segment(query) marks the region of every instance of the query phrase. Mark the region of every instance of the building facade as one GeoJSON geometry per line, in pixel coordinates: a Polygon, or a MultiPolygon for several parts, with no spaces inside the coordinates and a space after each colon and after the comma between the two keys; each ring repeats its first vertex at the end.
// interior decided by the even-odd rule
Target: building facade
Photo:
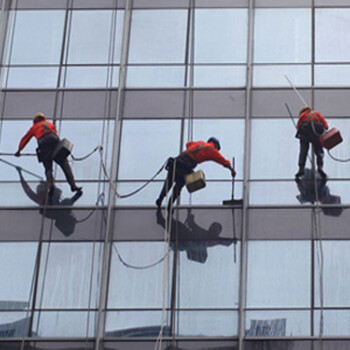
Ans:
{"type": "Polygon", "coordinates": [[[133,349],[288,350],[348,349],[350,337],[349,257],[350,237],[348,217],[350,173],[348,132],[350,125],[350,0],[51,0],[2,0],[0,23],[1,65],[0,180],[1,260],[0,285],[0,350],[62,349],[127,350],[133,349]],[[170,216],[164,206],[158,211],[155,204],[166,174],[162,167],[168,158],[178,155],[190,140],[205,140],[213,136],[220,140],[222,154],[234,162],[237,175],[233,182],[227,169],[211,162],[199,165],[206,175],[206,188],[190,194],[184,189],[170,216]],[[83,195],[71,193],[59,168],[55,169],[56,184],[53,199],[42,201],[45,185],[44,169],[35,158],[36,141],[32,139],[19,159],[12,156],[37,112],[42,112],[55,123],[60,136],[74,142],[73,157],[69,159],[78,184],[83,186],[83,195]],[[296,183],[299,143],[295,136],[295,122],[304,101],[325,115],[330,126],[341,130],[344,141],[325,155],[326,182],[315,174],[314,158],[310,151],[305,176],[296,183]]]}

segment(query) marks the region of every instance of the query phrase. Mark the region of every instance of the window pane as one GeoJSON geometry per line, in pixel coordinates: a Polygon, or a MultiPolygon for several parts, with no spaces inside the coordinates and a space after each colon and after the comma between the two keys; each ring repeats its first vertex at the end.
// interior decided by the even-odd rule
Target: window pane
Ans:
{"type": "Polygon", "coordinates": [[[150,179],[164,163],[168,157],[175,156],[178,154],[180,139],[180,121],[176,120],[169,120],[127,121],[123,121],[122,132],[120,158],[119,179],[150,179]]]}
{"type": "Polygon", "coordinates": [[[350,76],[350,65],[315,65],[315,85],[318,86],[345,86],[345,87],[349,86],[350,76]]]}
{"type": "Polygon", "coordinates": [[[253,83],[254,87],[268,87],[272,86],[283,87],[291,87],[285,76],[286,75],[292,79],[295,86],[311,86],[311,66],[303,65],[289,65],[259,66],[255,65],[253,72],[253,83]]]}
{"type": "MultiPolygon", "coordinates": [[[[0,291],[1,309],[16,309],[23,310],[27,308],[31,297],[30,293],[32,293],[31,288],[33,281],[33,277],[35,266],[35,262],[37,250],[37,244],[28,242],[29,243],[0,243],[0,260],[1,264],[4,268],[0,270],[0,281],[1,287],[0,291]]],[[[8,316],[13,314],[4,314],[8,316]]],[[[18,317],[22,317],[22,315],[17,315],[18,317]]]]}
{"type": "MultiPolygon", "coordinates": [[[[100,259],[102,255],[102,245],[98,243],[56,243],[44,244],[42,253],[38,290],[37,308],[94,308],[98,307],[99,291],[100,259]]],[[[49,312],[48,315],[53,315],[49,312]]]]}
{"type": "MultiPolygon", "coordinates": [[[[27,312],[0,312],[0,338],[22,338],[28,334],[28,330],[30,323],[30,319],[26,317],[28,316],[27,312]]],[[[12,346],[8,348],[4,346],[1,342],[1,349],[20,349],[20,347],[16,348],[12,346]]]]}
{"type": "Polygon", "coordinates": [[[130,40],[129,63],[184,63],[185,55],[187,17],[187,10],[133,10],[130,40]]]}
{"type": "MultiPolygon", "coordinates": [[[[323,310],[323,335],[328,336],[348,336],[350,329],[349,323],[350,311],[348,310],[323,310]]],[[[316,310],[314,316],[315,320],[314,327],[315,334],[319,334],[320,322],[320,311],[316,310]]],[[[348,345],[343,348],[347,348],[348,345]]]]}
{"type": "Polygon", "coordinates": [[[245,66],[194,66],[194,86],[199,87],[224,87],[228,86],[235,87],[241,87],[245,86],[246,80],[246,70],[245,66]]]}
{"type": "Polygon", "coordinates": [[[7,88],[20,88],[24,89],[45,88],[57,88],[58,72],[59,71],[58,67],[31,67],[27,68],[17,67],[13,67],[7,69],[7,78],[5,83],[7,88]]]}
{"type": "Polygon", "coordinates": [[[293,122],[289,119],[279,119],[265,119],[261,120],[253,119],[251,129],[252,134],[251,139],[252,144],[251,149],[251,173],[250,175],[252,179],[292,179],[297,171],[298,167],[299,140],[295,138],[296,130],[293,122]]]}
{"type": "Polygon", "coordinates": [[[254,307],[265,308],[272,307],[308,307],[310,303],[310,292],[311,254],[310,242],[306,241],[250,241],[248,244],[248,268],[247,291],[247,307],[254,307]]]}
{"type": "Polygon", "coordinates": [[[350,38],[348,34],[350,29],[350,8],[340,8],[338,9],[316,9],[316,18],[315,29],[316,33],[315,42],[315,56],[316,62],[350,62],[350,38]]]}
{"type": "Polygon", "coordinates": [[[310,319],[311,317],[310,311],[283,311],[278,310],[274,311],[246,311],[246,336],[253,337],[272,337],[295,336],[308,336],[311,334],[310,327],[311,323],[310,319]]]}
{"type": "MultiPolygon", "coordinates": [[[[208,230],[199,226],[190,219],[188,222],[189,228],[186,237],[183,230],[178,233],[180,241],[178,243],[179,254],[178,259],[179,270],[178,274],[179,278],[178,283],[178,308],[238,308],[239,280],[240,262],[240,244],[235,246],[232,241],[209,240],[203,241],[197,240],[202,236],[214,236],[214,230],[221,230],[222,225],[214,221],[208,230]],[[224,269],[220,268],[225,265],[224,269]]],[[[196,319],[196,314],[192,316],[196,319]]]]}
{"type": "Polygon", "coordinates": [[[255,16],[254,41],[254,63],[306,63],[311,61],[311,9],[255,9],[255,16]]]}
{"type": "MultiPolygon", "coordinates": [[[[350,265],[349,266],[350,258],[348,252],[347,254],[350,245],[350,241],[322,241],[322,247],[324,259],[323,260],[323,282],[324,306],[331,307],[350,307],[350,297],[348,293],[344,293],[344,290],[348,290],[350,283],[348,279],[343,277],[349,275],[350,265]]],[[[316,248],[315,265],[315,294],[316,304],[320,306],[320,295],[319,286],[320,266],[317,258],[319,250],[319,245],[315,243],[316,248]]]]}
{"type": "MultiPolygon", "coordinates": [[[[143,308],[161,308],[163,303],[162,290],[164,261],[166,260],[166,247],[164,242],[119,242],[113,244],[111,271],[109,289],[108,308],[124,308],[128,309],[143,308]]],[[[173,254],[170,249],[169,256],[169,266],[167,272],[171,277],[173,254]]],[[[169,300],[171,291],[168,287],[167,301],[165,305],[169,306],[169,300]]],[[[143,227],[140,227],[141,232],[143,227]]]]}
{"type": "Polygon", "coordinates": [[[11,12],[11,18],[10,25],[15,19],[15,25],[12,49],[8,51],[7,62],[13,64],[55,64],[59,63],[61,52],[62,40],[65,15],[65,11],[23,11],[11,12]]]}
{"type": "MultiPolygon", "coordinates": [[[[71,64],[90,64],[105,63],[109,62],[109,51],[111,47],[110,38],[111,40],[112,10],[99,10],[91,11],[81,10],[81,11],[72,11],[72,22],[68,45],[68,58],[67,62],[71,64]]],[[[124,14],[122,10],[117,12],[116,33],[116,37],[114,45],[114,62],[120,62],[120,57],[122,32],[123,16],[124,14]]]]}
{"type": "Polygon", "coordinates": [[[58,337],[62,338],[79,337],[92,337],[95,335],[96,323],[96,312],[77,312],[79,311],[72,312],[52,311],[50,312],[37,312],[34,314],[33,329],[32,327],[33,337],[58,337]]]}
{"type": "Polygon", "coordinates": [[[185,83],[185,70],[184,66],[164,67],[160,66],[142,67],[129,66],[127,74],[127,86],[130,87],[183,87],[185,83]]]}
{"type": "Polygon", "coordinates": [[[194,57],[195,63],[245,63],[247,55],[247,41],[248,19],[248,13],[246,9],[197,9],[195,13],[195,40],[194,57]]]}

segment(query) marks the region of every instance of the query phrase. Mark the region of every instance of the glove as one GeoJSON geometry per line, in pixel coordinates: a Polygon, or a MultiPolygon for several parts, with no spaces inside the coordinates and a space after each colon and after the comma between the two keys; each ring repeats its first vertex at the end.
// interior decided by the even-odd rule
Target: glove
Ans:
{"type": "Polygon", "coordinates": [[[21,156],[20,151],[18,151],[14,154],[16,157],[20,157],[21,156]]]}
{"type": "Polygon", "coordinates": [[[231,169],[231,174],[233,178],[236,176],[236,171],[233,169],[231,169]]]}

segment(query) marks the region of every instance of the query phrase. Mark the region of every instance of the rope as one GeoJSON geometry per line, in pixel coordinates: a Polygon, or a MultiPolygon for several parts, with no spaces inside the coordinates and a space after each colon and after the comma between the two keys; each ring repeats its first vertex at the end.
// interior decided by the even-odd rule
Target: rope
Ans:
{"type": "Polygon", "coordinates": [[[345,163],[350,161],[350,158],[344,159],[340,159],[334,156],[330,153],[330,150],[327,150],[327,152],[331,159],[332,159],[338,162],[343,162],[345,163]]]}
{"type": "Polygon", "coordinates": [[[117,197],[121,199],[130,197],[139,192],[155,179],[161,172],[164,168],[167,162],[167,161],[163,164],[159,170],[148,180],[141,186],[135,190],[127,194],[124,194],[122,195],[118,193],[114,183],[113,183],[109,177],[108,172],[106,168],[106,166],[103,161],[101,150],[100,149],[101,164],[103,171],[110,185],[114,190],[115,192],[117,197]]]}
{"type": "Polygon", "coordinates": [[[41,180],[42,180],[44,179],[40,176],[36,174],[21,167],[19,167],[15,165],[0,158],[0,161],[6,164],[16,168],[20,169],[25,172],[41,180]]]}
{"type": "Polygon", "coordinates": [[[99,150],[103,151],[103,146],[101,145],[99,145],[95,147],[91,152],[86,155],[82,157],[75,157],[72,153],[71,156],[74,161],[82,161],[88,158],[94,153],[99,150]]]}

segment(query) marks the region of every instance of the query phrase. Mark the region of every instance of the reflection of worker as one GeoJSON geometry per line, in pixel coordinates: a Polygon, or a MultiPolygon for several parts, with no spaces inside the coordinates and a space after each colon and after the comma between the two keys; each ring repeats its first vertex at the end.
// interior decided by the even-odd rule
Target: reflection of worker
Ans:
{"type": "MultiPolygon", "coordinates": [[[[328,186],[326,186],[327,180],[326,178],[321,178],[318,174],[314,174],[314,172],[310,169],[306,168],[304,175],[302,179],[297,179],[296,181],[300,194],[296,196],[300,203],[310,203],[314,204],[317,200],[322,204],[341,204],[341,198],[338,196],[332,195],[328,186]],[[315,190],[315,189],[317,189],[317,194],[315,190]]],[[[342,208],[335,206],[333,207],[321,207],[322,211],[325,215],[334,216],[340,216],[342,212],[342,208]]]]}
{"type": "Polygon", "coordinates": [[[323,149],[319,141],[319,137],[328,127],[327,122],[322,114],[318,112],[314,111],[308,106],[301,108],[299,114],[299,118],[297,124],[297,132],[296,137],[300,139],[300,149],[298,165],[299,165],[299,171],[294,175],[298,178],[305,174],[304,173],[305,165],[310,143],[312,143],[314,151],[316,155],[317,161],[317,168],[320,175],[324,178],[326,178],[326,174],[323,170],[323,158],[324,154],[323,149]]]}
{"type": "MultiPolygon", "coordinates": [[[[217,222],[211,224],[208,230],[201,227],[195,222],[194,217],[189,211],[186,219],[184,223],[173,218],[171,220],[170,240],[175,241],[177,233],[178,245],[177,247],[179,251],[186,251],[188,259],[203,263],[207,260],[207,247],[213,247],[211,246],[222,245],[228,246],[233,243],[233,239],[229,238],[220,238],[219,236],[222,230],[222,225],[217,222]]],[[[159,207],[156,212],[157,218],[157,223],[164,228],[166,228],[166,221],[162,214],[161,210],[159,207]]],[[[172,242],[170,247],[174,248],[174,244],[172,242]]]]}
{"type": "MultiPolygon", "coordinates": [[[[33,136],[38,140],[39,161],[43,163],[49,189],[53,187],[54,180],[53,175],[53,158],[52,160],[53,153],[60,140],[57,135],[57,131],[54,125],[46,120],[45,114],[39,113],[33,117],[33,125],[21,140],[19,145],[18,150],[15,154],[15,156],[19,157],[21,151],[27,144],[33,136]]],[[[58,163],[62,169],[68,182],[70,185],[72,191],[81,191],[82,188],[77,186],[70,166],[67,159],[62,160],[64,161],[58,163]]]]}
{"type": "Polygon", "coordinates": [[[203,141],[191,142],[186,143],[186,150],[174,159],[175,158],[169,158],[166,168],[168,174],[156,203],[157,207],[160,207],[163,200],[175,181],[175,186],[173,192],[173,202],[177,199],[185,183],[185,176],[192,173],[197,164],[206,161],[213,161],[222,165],[230,170],[233,177],[237,174],[231,165],[230,161],[224,158],[219,151],[220,149],[220,144],[218,139],[212,137],[206,142],[203,141]],[[173,177],[174,170],[174,164],[176,164],[175,175],[173,177]]]}
{"type": "MultiPolygon", "coordinates": [[[[44,204],[55,206],[72,206],[82,195],[82,191],[77,192],[73,197],[69,198],[61,199],[62,191],[58,188],[53,185],[51,189],[50,195],[47,199],[47,184],[42,181],[37,185],[36,192],[32,190],[24,178],[20,167],[16,167],[20,177],[21,184],[23,189],[26,194],[32,201],[41,206],[46,205],[44,204]]],[[[50,209],[46,208],[44,209],[40,209],[40,214],[41,214],[50,219],[55,220],[55,225],[65,236],[69,236],[74,232],[74,228],[77,221],[75,217],[71,214],[71,209],[50,209]]]]}

